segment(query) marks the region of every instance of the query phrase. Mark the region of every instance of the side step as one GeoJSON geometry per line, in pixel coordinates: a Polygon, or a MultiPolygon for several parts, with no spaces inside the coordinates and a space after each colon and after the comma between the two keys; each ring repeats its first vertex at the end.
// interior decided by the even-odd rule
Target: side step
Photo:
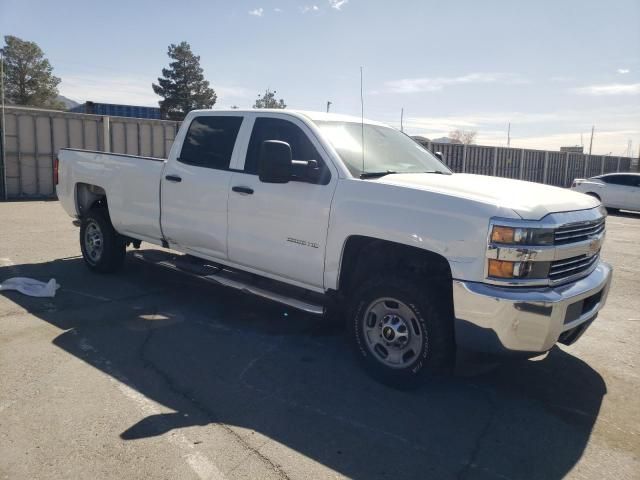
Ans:
{"type": "Polygon", "coordinates": [[[141,250],[132,252],[133,257],[141,261],[166,268],[213,283],[245,292],[315,315],[323,315],[325,310],[323,303],[323,296],[307,290],[248,273],[236,270],[188,255],[181,255],[159,250],[141,250]]]}

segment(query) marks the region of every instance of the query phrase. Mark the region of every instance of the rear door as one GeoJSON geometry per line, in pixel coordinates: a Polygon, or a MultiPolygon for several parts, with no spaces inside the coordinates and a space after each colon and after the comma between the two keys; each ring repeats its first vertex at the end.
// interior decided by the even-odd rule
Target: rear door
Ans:
{"type": "Polygon", "coordinates": [[[626,201],[627,189],[625,183],[624,175],[618,174],[606,175],[598,178],[607,184],[602,190],[602,194],[601,198],[602,202],[605,206],[616,208],[624,208],[626,201]]]}
{"type": "Polygon", "coordinates": [[[320,153],[324,151],[310,130],[302,121],[296,118],[266,114],[256,115],[242,171],[233,174],[229,199],[229,259],[235,263],[254,269],[273,277],[290,280],[303,286],[321,289],[323,285],[324,259],[331,201],[337,182],[337,172],[328,159],[320,153]],[[281,140],[290,144],[294,160],[316,160],[322,172],[316,181],[293,180],[284,184],[261,183],[258,177],[258,156],[261,143],[266,140],[281,140]]]}
{"type": "Polygon", "coordinates": [[[161,178],[162,231],[170,246],[179,250],[221,259],[227,259],[227,208],[229,185],[233,174],[230,169],[234,149],[243,120],[243,115],[205,115],[194,117],[189,127],[177,157],[168,163],[161,178]]]}
{"type": "Polygon", "coordinates": [[[640,210],[640,175],[627,174],[623,175],[624,179],[625,188],[624,205],[621,207],[631,210],[640,210]]]}

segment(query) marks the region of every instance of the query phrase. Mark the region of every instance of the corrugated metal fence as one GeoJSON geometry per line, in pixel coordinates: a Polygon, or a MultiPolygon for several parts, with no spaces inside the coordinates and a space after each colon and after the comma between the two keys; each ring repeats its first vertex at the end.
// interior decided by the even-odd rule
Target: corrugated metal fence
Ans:
{"type": "MultiPolygon", "coordinates": [[[[4,169],[7,198],[50,198],[56,195],[53,183],[53,163],[59,149],[67,147],[166,158],[179,127],[179,122],[120,117],[112,117],[18,107],[6,107],[5,112],[5,162],[4,169]]],[[[0,190],[0,199],[5,198],[0,190]]]]}
{"type": "MultiPolygon", "coordinates": [[[[55,195],[52,177],[54,159],[60,148],[68,147],[166,158],[179,127],[179,122],[119,117],[112,117],[16,107],[6,107],[5,112],[5,164],[6,192],[8,198],[49,198],[55,195]]],[[[442,152],[445,163],[454,171],[514,178],[567,187],[575,177],[586,177],[617,171],[630,171],[632,159],[623,157],[595,156],[560,152],[471,145],[428,143],[424,145],[433,152],[442,152]]],[[[0,199],[5,198],[0,181],[0,199]]]]}
{"type": "Polygon", "coordinates": [[[627,172],[631,170],[633,158],[623,157],[600,156],[552,151],[520,149],[511,148],[427,142],[420,142],[428,149],[433,152],[441,152],[445,163],[455,172],[461,172],[504,177],[548,184],[567,188],[575,178],[583,178],[611,172],[627,172]]]}

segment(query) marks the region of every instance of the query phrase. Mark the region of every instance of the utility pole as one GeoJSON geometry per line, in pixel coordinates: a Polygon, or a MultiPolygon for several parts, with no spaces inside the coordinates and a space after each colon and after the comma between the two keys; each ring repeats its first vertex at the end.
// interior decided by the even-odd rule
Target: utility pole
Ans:
{"type": "Polygon", "coordinates": [[[401,132],[405,131],[403,129],[403,114],[404,110],[402,106],[401,111],[400,126],[401,132]]]}
{"type": "Polygon", "coordinates": [[[327,101],[326,108],[326,112],[328,113],[330,109],[330,107],[332,104],[332,102],[331,101],[327,101]]]}
{"type": "Polygon", "coordinates": [[[508,124],[507,142],[507,148],[510,148],[510,121],[508,124]]]}
{"type": "Polygon", "coordinates": [[[589,151],[589,155],[593,154],[592,153],[592,149],[594,133],[595,126],[593,125],[592,127],[590,141],[589,151]]]}
{"type": "Polygon", "coordinates": [[[4,52],[0,52],[0,110],[1,108],[0,117],[0,169],[1,179],[0,192],[4,200],[6,201],[8,197],[7,191],[6,178],[5,131],[5,110],[4,87],[4,52]]]}

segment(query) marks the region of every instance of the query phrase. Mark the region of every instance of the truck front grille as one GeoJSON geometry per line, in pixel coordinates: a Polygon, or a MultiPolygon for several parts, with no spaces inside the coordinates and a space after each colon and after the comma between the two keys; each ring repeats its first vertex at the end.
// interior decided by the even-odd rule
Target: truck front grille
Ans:
{"type": "Polygon", "coordinates": [[[589,270],[592,266],[596,264],[599,258],[599,252],[598,254],[591,256],[585,254],[560,260],[554,261],[551,264],[549,274],[550,279],[555,282],[563,279],[589,270]]]}
{"type": "Polygon", "coordinates": [[[597,220],[564,225],[555,230],[554,243],[558,245],[573,243],[589,239],[592,236],[599,234],[605,230],[605,217],[597,220]]]}

